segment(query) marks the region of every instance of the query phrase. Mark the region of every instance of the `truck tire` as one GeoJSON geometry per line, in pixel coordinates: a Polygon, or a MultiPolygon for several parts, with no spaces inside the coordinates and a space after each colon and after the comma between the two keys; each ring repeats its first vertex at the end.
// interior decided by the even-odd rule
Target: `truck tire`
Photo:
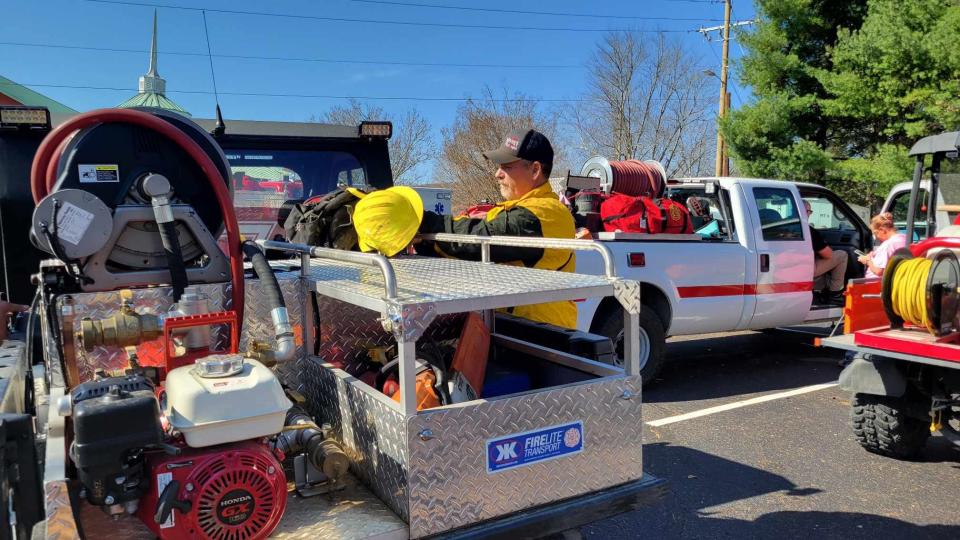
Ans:
{"type": "MultiPolygon", "coordinates": [[[[639,317],[640,339],[640,373],[643,386],[646,386],[655,380],[663,366],[665,350],[665,332],[662,322],[649,306],[643,305],[639,317]]],[[[608,337],[613,341],[616,357],[614,364],[622,368],[624,364],[623,357],[624,346],[623,313],[622,309],[614,309],[607,312],[594,326],[594,332],[608,337]]]]}
{"type": "Polygon", "coordinates": [[[930,434],[928,422],[907,415],[908,401],[902,398],[857,393],[852,398],[852,421],[854,434],[859,444],[869,452],[898,459],[905,459],[915,456],[923,447],[930,434]]]}

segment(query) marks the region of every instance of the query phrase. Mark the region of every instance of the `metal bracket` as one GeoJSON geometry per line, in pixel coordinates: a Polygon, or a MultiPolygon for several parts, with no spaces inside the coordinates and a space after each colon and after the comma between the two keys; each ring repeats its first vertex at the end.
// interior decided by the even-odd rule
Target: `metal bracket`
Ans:
{"type": "Polygon", "coordinates": [[[614,296],[619,302],[626,312],[632,314],[639,314],[641,310],[641,288],[639,282],[631,280],[618,279],[612,281],[614,292],[614,296]]]}
{"type": "MultiPolygon", "coordinates": [[[[83,262],[83,269],[87,276],[94,280],[94,284],[85,284],[81,286],[84,291],[96,292],[127,287],[136,287],[169,282],[170,276],[166,263],[161,267],[123,272],[113,272],[110,268],[110,258],[113,254],[113,250],[131,222],[145,221],[150,222],[156,220],[151,206],[118,206],[114,212],[113,230],[106,244],[110,249],[103,249],[94,254],[83,262]]],[[[216,283],[228,280],[229,265],[225,256],[218,246],[215,238],[205,227],[193,209],[186,205],[170,205],[174,220],[181,223],[197,242],[196,250],[208,256],[209,261],[204,267],[191,267],[187,269],[187,275],[190,283],[216,283]]],[[[155,240],[159,244],[159,235],[155,240]]]]}
{"type": "Polygon", "coordinates": [[[382,320],[383,326],[385,330],[392,333],[397,342],[416,341],[427,329],[437,315],[434,303],[429,303],[410,305],[404,305],[394,302],[388,302],[386,315],[382,320]]]}

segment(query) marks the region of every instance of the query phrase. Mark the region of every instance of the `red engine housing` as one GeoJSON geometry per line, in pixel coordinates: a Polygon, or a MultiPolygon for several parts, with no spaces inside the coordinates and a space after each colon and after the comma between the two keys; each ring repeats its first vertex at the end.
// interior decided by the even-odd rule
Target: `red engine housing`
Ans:
{"type": "Polygon", "coordinates": [[[167,540],[208,539],[213,540],[250,540],[266,538],[279,523],[286,506],[286,479],[278,458],[266,445],[248,441],[202,449],[184,448],[180,457],[160,454],[149,457],[147,465],[150,472],[150,489],[140,502],[138,516],[160,539],[167,540]],[[166,522],[158,525],[154,520],[159,498],[167,484],[174,480],[179,482],[178,501],[188,501],[191,509],[185,513],[176,508],[166,522]]]}

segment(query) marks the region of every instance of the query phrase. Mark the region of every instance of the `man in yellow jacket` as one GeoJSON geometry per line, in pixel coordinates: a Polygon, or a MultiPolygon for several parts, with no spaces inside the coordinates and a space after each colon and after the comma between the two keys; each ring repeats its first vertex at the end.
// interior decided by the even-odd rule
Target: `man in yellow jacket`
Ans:
{"type": "MultiPolygon", "coordinates": [[[[552,190],[548,180],[553,164],[554,153],[548,138],[533,129],[508,135],[499,148],[482,154],[497,167],[495,175],[504,202],[497,204],[481,218],[443,216],[429,211],[423,212],[420,233],[447,233],[489,236],[524,236],[571,239],[575,238],[575,224],[571,213],[552,190]]],[[[574,272],[575,256],[572,250],[526,248],[491,246],[491,258],[494,262],[514,264],[555,271],[574,272]]],[[[573,302],[565,301],[537,305],[517,306],[510,311],[514,314],[528,319],[570,328],[576,327],[576,307],[573,302]]],[[[481,250],[479,245],[438,243],[435,248],[440,254],[461,259],[480,260],[481,250]]]]}

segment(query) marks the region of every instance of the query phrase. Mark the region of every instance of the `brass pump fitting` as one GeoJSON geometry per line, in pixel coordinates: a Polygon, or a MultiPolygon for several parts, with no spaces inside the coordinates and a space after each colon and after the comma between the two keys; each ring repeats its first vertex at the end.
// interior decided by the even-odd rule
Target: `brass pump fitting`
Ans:
{"type": "Polygon", "coordinates": [[[269,343],[254,340],[251,341],[245,356],[258,361],[268,368],[274,367],[277,363],[276,353],[269,343]]]}
{"type": "Polygon", "coordinates": [[[81,320],[79,336],[83,349],[89,351],[98,346],[128,347],[137,345],[144,341],[156,339],[162,334],[162,326],[160,317],[150,314],[140,314],[134,311],[132,303],[132,293],[126,290],[121,292],[122,304],[119,312],[111,317],[97,320],[86,318],[81,320]]]}

